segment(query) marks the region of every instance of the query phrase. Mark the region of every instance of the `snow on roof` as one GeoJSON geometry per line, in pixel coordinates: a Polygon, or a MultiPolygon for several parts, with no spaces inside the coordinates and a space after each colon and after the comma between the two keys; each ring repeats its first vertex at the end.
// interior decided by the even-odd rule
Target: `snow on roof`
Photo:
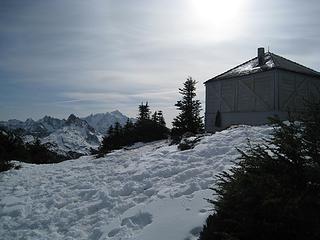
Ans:
{"type": "Polygon", "coordinates": [[[205,83],[214,80],[218,80],[231,78],[243,76],[259,72],[262,72],[274,69],[281,69],[294,72],[320,77],[320,73],[297,63],[292,61],[270,52],[266,52],[264,60],[265,64],[259,66],[258,57],[256,57],[221,74],[213,78],[206,81],[205,83]]]}

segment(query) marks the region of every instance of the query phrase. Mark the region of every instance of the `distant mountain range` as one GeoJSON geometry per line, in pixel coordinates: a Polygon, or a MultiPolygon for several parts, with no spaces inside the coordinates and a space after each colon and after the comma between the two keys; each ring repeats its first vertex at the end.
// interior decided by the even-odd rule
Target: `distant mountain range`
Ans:
{"type": "MultiPolygon", "coordinates": [[[[22,121],[14,119],[6,121],[0,121],[0,126],[17,134],[23,137],[25,142],[30,142],[37,138],[38,138],[52,150],[63,155],[69,155],[70,157],[89,153],[91,148],[97,149],[103,137],[107,132],[108,128],[118,122],[123,126],[129,118],[117,110],[112,112],[93,114],[83,118],[80,118],[72,114],[65,120],[46,116],[36,121],[30,118],[25,121],[22,121]]],[[[134,119],[130,118],[130,120],[135,121],[134,119]]]]}
{"type": "MultiPolygon", "coordinates": [[[[117,122],[118,122],[122,125],[124,125],[127,121],[128,117],[124,115],[120,112],[120,111],[116,110],[115,111],[108,113],[110,112],[104,113],[92,114],[86,117],[85,117],[81,119],[84,120],[98,132],[102,134],[106,134],[109,127],[117,122]]],[[[135,119],[131,118],[130,119],[130,120],[135,121],[135,119]]]]}

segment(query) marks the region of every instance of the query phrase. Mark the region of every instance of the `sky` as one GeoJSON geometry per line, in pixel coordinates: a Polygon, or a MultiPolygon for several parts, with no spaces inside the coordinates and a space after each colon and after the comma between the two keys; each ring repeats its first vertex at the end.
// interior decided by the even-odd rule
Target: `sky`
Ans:
{"type": "Polygon", "coordinates": [[[72,113],[81,117],[94,113],[109,112],[117,109],[130,117],[137,116],[138,105],[147,100],[152,110],[163,110],[167,123],[172,121],[177,112],[174,105],[179,98],[178,90],[189,75],[197,81],[197,97],[204,104],[205,81],[256,56],[258,47],[264,47],[269,50],[320,72],[320,17],[320,0],[270,0],[266,1],[238,0],[94,0],[0,0],[0,120],[17,119],[24,120],[31,117],[36,120],[46,115],[62,118],[66,118],[72,113]]]}

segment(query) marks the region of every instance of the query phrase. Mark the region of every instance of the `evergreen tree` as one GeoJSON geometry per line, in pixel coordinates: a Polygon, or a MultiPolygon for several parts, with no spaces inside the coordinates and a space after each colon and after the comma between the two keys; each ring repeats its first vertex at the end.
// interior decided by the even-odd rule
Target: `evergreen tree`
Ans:
{"type": "Polygon", "coordinates": [[[190,77],[188,77],[184,84],[184,88],[179,88],[179,92],[182,96],[182,100],[177,101],[175,105],[179,111],[181,111],[179,115],[175,118],[172,124],[173,125],[172,134],[175,135],[181,135],[186,132],[198,133],[202,132],[204,127],[202,118],[200,115],[201,108],[201,104],[199,100],[195,100],[196,94],[196,86],[195,86],[197,82],[190,77]]]}
{"type": "Polygon", "coordinates": [[[161,126],[165,127],[166,125],[165,119],[164,118],[163,113],[160,109],[157,114],[158,116],[157,115],[158,124],[161,126]]]}
{"type": "Polygon", "coordinates": [[[149,120],[150,118],[150,109],[147,101],[145,105],[144,106],[143,101],[139,106],[138,121],[138,122],[141,121],[149,120]]]}
{"type": "Polygon", "coordinates": [[[132,145],[135,141],[137,138],[136,133],[135,126],[131,120],[129,119],[127,119],[127,121],[125,125],[124,124],[123,132],[123,136],[125,140],[127,146],[128,145],[132,145]]]}
{"type": "Polygon", "coordinates": [[[116,122],[114,126],[113,133],[113,135],[117,137],[121,136],[122,132],[122,127],[119,122],[116,122]]]}
{"type": "Polygon", "coordinates": [[[33,143],[29,144],[26,144],[26,148],[28,153],[28,158],[26,161],[31,163],[40,164],[44,164],[55,163],[60,162],[66,159],[64,156],[61,156],[49,150],[46,145],[40,143],[42,142],[37,138],[36,138],[33,143]]]}
{"type": "Polygon", "coordinates": [[[21,138],[16,136],[10,132],[0,128],[0,172],[8,170],[14,167],[14,164],[9,161],[15,159],[20,159],[25,156],[26,151],[23,145],[23,142],[21,138]]]}
{"type": "Polygon", "coordinates": [[[150,117],[151,113],[148,103],[147,101],[146,104],[141,103],[141,105],[139,105],[139,110],[138,119],[135,125],[138,139],[136,140],[144,142],[148,142],[153,140],[153,136],[154,132],[152,132],[152,130],[154,127],[154,122],[150,117]]]}
{"type": "Polygon", "coordinates": [[[108,129],[107,134],[108,132],[108,135],[112,136],[114,133],[114,129],[112,124],[108,129]]]}
{"type": "Polygon", "coordinates": [[[112,140],[113,135],[107,135],[105,136],[104,136],[102,141],[101,144],[98,149],[98,153],[97,157],[101,157],[105,154],[109,152],[114,149],[116,148],[114,146],[112,140]]]}
{"type": "Polygon", "coordinates": [[[10,160],[16,160],[31,163],[40,164],[62,162],[60,161],[67,160],[65,156],[58,155],[57,153],[51,151],[37,139],[32,143],[24,144],[21,138],[13,132],[8,130],[0,129],[0,172],[8,170],[13,167],[17,168],[19,166],[15,166],[10,160]]]}
{"type": "Polygon", "coordinates": [[[151,118],[153,122],[157,124],[158,122],[158,114],[156,110],[153,115],[152,113],[152,117],[151,118]]]}
{"type": "Polygon", "coordinates": [[[210,200],[214,205],[215,212],[209,217],[200,236],[200,240],[229,240],[233,239],[244,240],[252,240],[256,239],[265,240],[298,240],[302,239],[315,240],[320,239],[320,138],[320,103],[310,106],[310,111],[299,122],[292,120],[283,122],[278,119],[271,120],[276,126],[272,138],[263,145],[251,146],[247,152],[240,151],[241,155],[239,163],[229,171],[219,175],[216,190],[216,200],[210,200]]]}
{"type": "Polygon", "coordinates": [[[134,126],[133,122],[128,118],[124,127],[125,131],[127,131],[131,130],[134,126]]]}
{"type": "Polygon", "coordinates": [[[150,111],[148,103],[144,104],[142,102],[139,108],[138,121],[134,124],[128,119],[126,123],[123,127],[118,123],[117,123],[109,128],[108,133],[103,139],[102,143],[99,148],[98,153],[98,157],[115,149],[119,149],[125,146],[134,144],[136,142],[148,142],[167,138],[168,132],[168,128],[166,128],[164,119],[162,111],[156,111],[150,118],[150,111]]]}

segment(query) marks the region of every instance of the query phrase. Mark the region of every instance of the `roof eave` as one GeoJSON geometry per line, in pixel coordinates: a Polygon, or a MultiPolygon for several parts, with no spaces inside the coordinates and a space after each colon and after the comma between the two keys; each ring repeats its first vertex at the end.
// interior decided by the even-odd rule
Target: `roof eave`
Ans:
{"type": "Polygon", "coordinates": [[[312,69],[288,59],[285,58],[270,52],[268,52],[273,62],[274,66],[273,66],[268,69],[264,69],[263,71],[251,72],[246,74],[228,77],[219,77],[245,64],[255,59],[256,57],[231,69],[216,76],[204,82],[204,84],[206,84],[213,81],[223,80],[236,78],[264,72],[273,70],[278,69],[282,70],[296,73],[300,74],[317,78],[320,78],[320,71],[319,73],[316,71],[312,69]],[[291,62],[309,70],[313,72],[308,73],[306,72],[296,71],[288,69],[281,67],[274,57],[279,57],[287,61],[291,62]]]}
{"type": "Polygon", "coordinates": [[[313,77],[318,78],[320,79],[320,72],[318,76],[317,74],[305,73],[297,71],[289,70],[284,68],[278,67],[274,67],[263,71],[262,71],[240,75],[236,76],[228,77],[219,78],[219,75],[204,82],[204,84],[206,84],[213,81],[225,80],[237,78],[242,77],[248,76],[252,75],[269,71],[274,70],[281,70],[295,73],[313,77]]]}
{"type": "Polygon", "coordinates": [[[243,77],[256,74],[266,72],[277,69],[276,67],[271,67],[273,68],[265,69],[262,71],[253,72],[246,74],[239,75],[235,76],[227,77],[223,77],[219,78],[220,75],[217,76],[204,82],[205,85],[207,83],[213,81],[232,79],[236,78],[243,77]]]}
{"type": "Polygon", "coordinates": [[[314,74],[310,73],[306,73],[298,71],[290,70],[285,68],[277,67],[275,68],[281,70],[285,71],[299,74],[303,75],[308,76],[319,78],[320,78],[320,72],[319,74],[315,73],[314,74]]]}

